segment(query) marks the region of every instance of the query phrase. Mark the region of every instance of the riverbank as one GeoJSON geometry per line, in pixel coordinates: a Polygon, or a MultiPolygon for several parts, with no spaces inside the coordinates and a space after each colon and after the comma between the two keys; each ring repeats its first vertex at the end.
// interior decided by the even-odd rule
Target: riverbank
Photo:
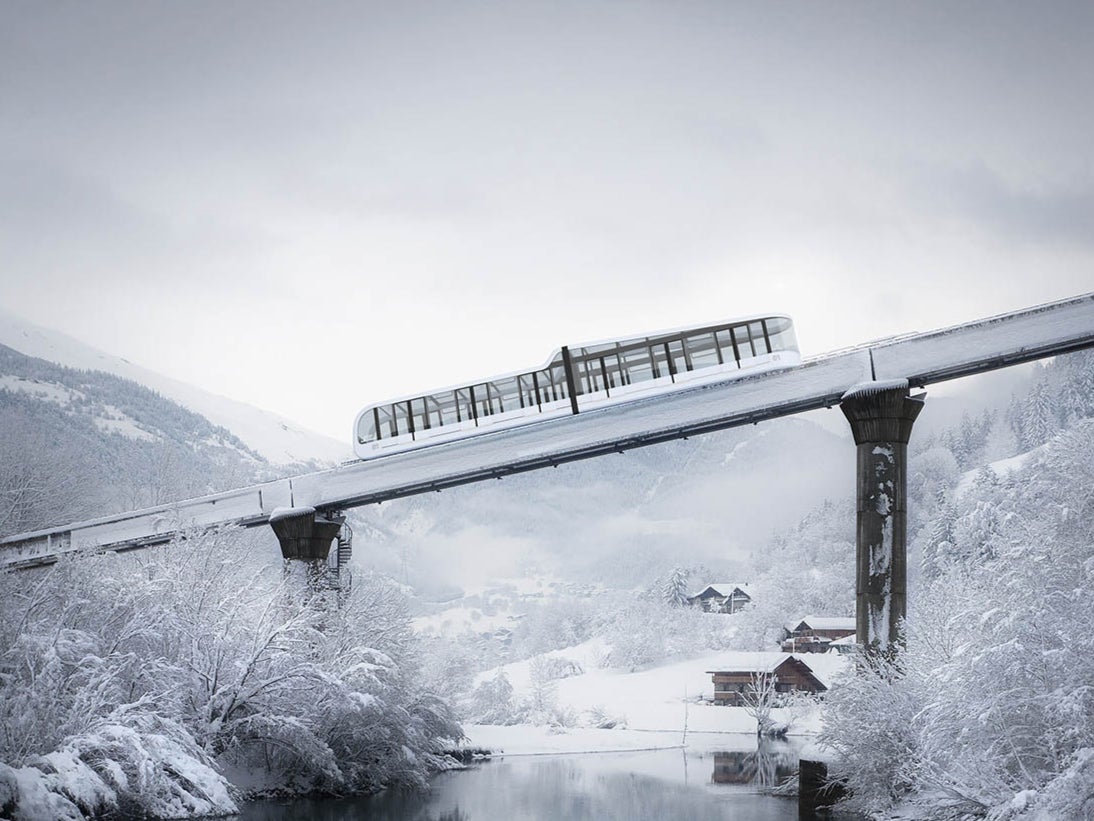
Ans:
{"type": "MultiPolygon", "coordinates": [[[[681,749],[700,754],[716,751],[737,751],[756,750],[757,742],[755,732],[688,732],[686,737],[679,731],[668,731],[628,729],[568,728],[540,727],[525,725],[500,726],[488,725],[466,725],[464,729],[467,739],[462,746],[489,749],[495,757],[597,754],[681,749]]],[[[814,757],[818,752],[812,734],[793,737],[789,743],[780,743],[783,747],[814,757]]],[[[737,708],[711,708],[721,710],[733,710],[737,708]]]]}

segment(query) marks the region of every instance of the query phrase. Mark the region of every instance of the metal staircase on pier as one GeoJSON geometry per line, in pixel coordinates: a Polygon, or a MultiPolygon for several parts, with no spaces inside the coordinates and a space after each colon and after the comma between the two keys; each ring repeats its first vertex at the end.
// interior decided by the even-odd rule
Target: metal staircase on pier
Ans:
{"type": "Polygon", "coordinates": [[[352,584],[352,572],[349,567],[349,563],[352,556],[352,546],[353,532],[348,522],[344,522],[338,534],[336,542],[328,556],[327,569],[327,583],[329,588],[338,592],[340,602],[348,597],[352,584]]]}

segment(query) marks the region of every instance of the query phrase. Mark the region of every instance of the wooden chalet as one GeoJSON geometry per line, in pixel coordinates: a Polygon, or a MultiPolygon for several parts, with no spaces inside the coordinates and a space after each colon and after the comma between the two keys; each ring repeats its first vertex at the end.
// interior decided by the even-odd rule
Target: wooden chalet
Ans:
{"type": "Polygon", "coordinates": [[[855,636],[856,630],[855,618],[851,617],[807,616],[802,620],[784,625],[784,637],[781,647],[782,651],[788,653],[810,653],[827,652],[831,643],[836,640],[855,636]]]}
{"type": "Polygon", "coordinates": [[[714,685],[714,702],[721,705],[734,706],[744,706],[746,696],[773,677],[776,693],[804,692],[809,693],[825,692],[827,688],[817,677],[805,662],[791,654],[766,652],[742,652],[723,657],[719,670],[710,670],[714,685]]]}
{"type": "Polygon", "coordinates": [[[739,611],[751,601],[748,585],[744,583],[713,583],[688,598],[688,604],[702,608],[706,612],[731,614],[739,611]]]}

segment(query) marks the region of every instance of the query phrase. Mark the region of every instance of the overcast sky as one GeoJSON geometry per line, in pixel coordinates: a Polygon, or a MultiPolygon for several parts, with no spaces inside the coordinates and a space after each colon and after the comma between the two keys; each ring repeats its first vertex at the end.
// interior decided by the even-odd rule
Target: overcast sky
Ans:
{"type": "Polygon", "coordinates": [[[564,2],[429,3],[5,2],[0,5],[0,303],[11,311],[160,372],[294,418],[313,429],[348,440],[355,410],[372,401],[540,364],[556,346],[762,311],[793,314],[805,354],[899,332],[925,330],[1094,289],[1094,3],[564,2]]]}

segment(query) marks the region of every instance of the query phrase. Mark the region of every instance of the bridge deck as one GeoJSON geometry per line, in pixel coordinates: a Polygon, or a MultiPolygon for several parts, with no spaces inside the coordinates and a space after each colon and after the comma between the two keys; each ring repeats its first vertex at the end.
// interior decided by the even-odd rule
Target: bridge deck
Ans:
{"type": "Polygon", "coordinates": [[[396,454],[154,508],[109,516],[0,540],[0,565],[33,565],[52,561],[61,553],[87,546],[129,549],[167,541],[181,527],[237,523],[245,526],[264,525],[275,508],[311,506],[319,510],[343,509],[488,479],[835,405],[848,388],[863,381],[902,379],[916,387],[1094,346],[1094,293],[1075,298],[936,331],[908,335],[807,359],[800,367],[698,386],[617,405],[396,454]]]}

